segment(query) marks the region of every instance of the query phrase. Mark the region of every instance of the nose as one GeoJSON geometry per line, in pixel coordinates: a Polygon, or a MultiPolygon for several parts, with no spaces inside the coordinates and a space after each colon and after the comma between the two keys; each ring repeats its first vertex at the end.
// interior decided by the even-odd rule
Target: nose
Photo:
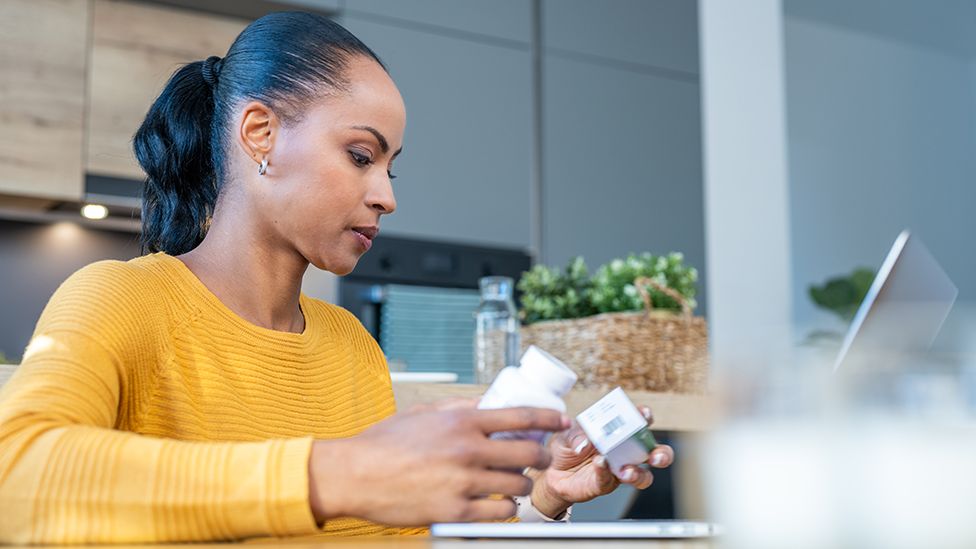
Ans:
{"type": "Polygon", "coordinates": [[[382,177],[377,177],[366,198],[367,205],[381,214],[390,214],[394,212],[397,206],[391,182],[388,176],[384,173],[382,177]]]}

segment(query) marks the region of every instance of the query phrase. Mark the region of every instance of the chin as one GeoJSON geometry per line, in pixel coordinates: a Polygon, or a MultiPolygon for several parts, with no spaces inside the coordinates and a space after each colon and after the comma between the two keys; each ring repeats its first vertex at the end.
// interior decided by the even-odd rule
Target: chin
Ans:
{"type": "Polygon", "coordinates": [[[347,275],[353,271],[357,263],[351,263],[353,264],[337,266],[336,268],[326,269],[338,276],[343,276],[347,275]]]}
{"type": "Polygon", "coordinates": [[[359,259],[358,257],[351,259],[344,259],[333,261],[328,261],[323,258],[318,258],[309,261],[312,265],[321,270],[330,272],[338,276],[345,276],[352,272],[358,263],[359,259]]]}

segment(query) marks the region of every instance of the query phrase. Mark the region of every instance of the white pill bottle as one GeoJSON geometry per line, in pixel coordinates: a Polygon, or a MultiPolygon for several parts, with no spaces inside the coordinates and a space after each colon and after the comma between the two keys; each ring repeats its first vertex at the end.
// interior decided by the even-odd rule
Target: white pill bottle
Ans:
{"type": "MultiPolygon", "coordinates": [[[[478,409],[497,409],[523,406],[550,409],[565,413],[567,409],[563,397],[571,390],[578,378],[575,372],[554,356],[535,346],[530,346],[523,355],[518,367],[510,366],[502,369],[483,396],[478,405],[478,409]]],[[[547,433],[540,431],[514,431],[493,434],[491,438],[502,439],[528,439],[542,443],[547,433]]]]}

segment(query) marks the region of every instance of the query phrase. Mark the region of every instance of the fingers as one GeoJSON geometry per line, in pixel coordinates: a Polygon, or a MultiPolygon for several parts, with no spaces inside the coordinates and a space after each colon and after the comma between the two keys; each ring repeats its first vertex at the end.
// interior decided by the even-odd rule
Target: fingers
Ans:
{"type": "Polygon", "coordinates": [[[514,501],[508,498],[500,499],[494,499],[481,498],[471,500],[465,505],[458,518],[461,522],[478,521],[494,521],[507,519],[515,515],[517,511],[517,507],[514,501]]]}
{"type": "Polygon", "coordinates": [[[481,430],[486,434],[505,431],[538,430],[552,432],[559,431],[569,428],[571,424],[569,418],[557,411],[537,408],[520,407],[514,408],[491,410],[480,410],[476,412],[475,421],[481,430]]]}
{"type": "Polygon", "coordinates": [[[642,405],[637,408],[644,417],[648,423],[648,425],[653,425],[654,420],[653,415],[651,408],[647,406],[642,405]]]}
{"type": "Polygon", "coordinates": [[[479,465],[496,469],[522,470],[527,467],[538,469],[545,469],[551,464],[551,455],[544,447],[533,441],[489,440],[480,446],[475,457],[475,461],[479,465]]]}
{"type": "Polygon", "coordinates": [[[658,445],[651,452],[647,461],[652,467],[659,468],[665,468],[671,465],[674,460],[674,449],[668,445],[658,445]]]}
{"type": "Polygon", "coordinates": [[[507,496],[525,496],[531,493],[533,484],[532,480],[522,474],[498,471],[485,471],[480,473],[472,480],[470,488],[465,495],[474,496],[483,496],[495,494],[507,496]]]}
{"type": "Polygon", "coordinates": [[[400,413],[405,415],[410,414],[417,414],[434,411],[435,409],[433,404],[429,403],[422,403],[418,404],[415,404],[400,413]]]}
{"type": "MultiPolygon", "coordinates": [[[[629,465],[622,468],[620,478],[621,482],[631,485],[638,489],[645,489],[653,483],[653,473],[649,470],[643,468],[636,465],[629,465]]],[[[665,468],[671,465],[674,459],[674,453],[673,448],[667,445],[659,445],[649,454],[647,462],[654,468],[665,468]]]]}
{"type": "Polygon", "coordinates": [[[583,458],[587,458],[595,452],[595,449],[583,430],[575,421],[572,427],[568,430],[554,437],[566,444],[568,450],[574,454],[583,458]]]}
{"type": "Polygon", "coordinates": [[[604,456],[599,455],[592,461],[594,473],[600,493],[606,494],[611,492],[619,486],[620,481],[613,473],[610,469],[604,456]]]}
{"type": "Polygon", "coordinates": [[[476,409],[480,399],[476,398],[454,397],[450,398],[439,400],[430,405],[430,409],[438,411],[446,411],[464,409],[476,409]]]}
{"type": "Polygon", "coordinates": [[[650,471],[634,465],[628,465],[623,468],[620,477],[621,482],[631,485],[638,489],[646,489],[653,483],[653,475],[650,471]]]}
{"type": "Polygon", "coordinates": [[[553,435],[550,440],[549,447],[552,454],[552,462],[549,466],[559,470],[568,470],[584,463],[595,455],[596,451],[580,427],[574,423],[573,427],[565,431],[559,432],[553,435]]]}

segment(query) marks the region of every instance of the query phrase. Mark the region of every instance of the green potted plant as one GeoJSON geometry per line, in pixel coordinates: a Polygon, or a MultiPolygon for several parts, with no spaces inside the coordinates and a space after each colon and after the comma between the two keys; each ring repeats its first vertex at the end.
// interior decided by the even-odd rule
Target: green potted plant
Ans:
{"type": "Polygon", "coordinates": [[[690,314],[695,306],[697,270],[685,264],[683,255],[678,252],[660,256],[642,252],[602,264],[591,277],[583,258],[573,258],[562,270],[538,264],[525,274],[518,281],[523,327],[523,345],[534,344],[546,349],[575,368],[583,386],[620,386],[633,389],[694,392],[703,389],[707,364],[707,330],[704,319],[690,314]]]}
{"type": "Polygon", "coordinates": [[[526,325],[541,321],[582,318],[601,313],[644,310],[645,305],[635,281],[643,277],[653,279],[660,285],[648,289],[654,310],[682,310],[682,304],[672,296],[661,290],[660,286],[671,288],[683,296],[685,304],[694,309],[698,274],[695,268],[685,265],[683,254],[674,252],[664,256],[656,256],[649,253],[632,254],[622,259],[615,259],[599,268],[593,276],[589,276],[587,267],[582,257],[573,258],[563,270],[538,264],[523,275],[517,284],[521,294],[522,320],[526,325]]]}

